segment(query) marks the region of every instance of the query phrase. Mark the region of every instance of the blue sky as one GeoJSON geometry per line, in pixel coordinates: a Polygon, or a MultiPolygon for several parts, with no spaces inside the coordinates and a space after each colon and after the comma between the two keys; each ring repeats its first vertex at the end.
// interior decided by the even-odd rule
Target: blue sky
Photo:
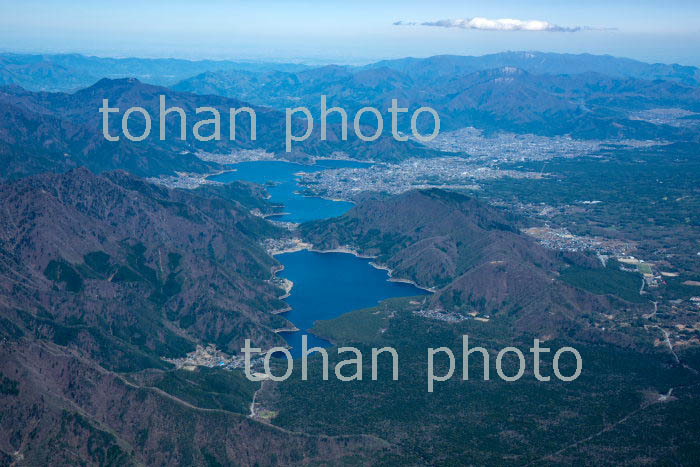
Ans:
{"type": "Polygon", "coordinates": [[[7,51],[34,52],[76,52],[108,56],[264,59],[296,61],[358,63],[384,58],[446,54],[478,55],[506,50],[537,50],[559,52],[609,54],[645,60],[700,65],[700,1],[694,0],[607,0],[570,1],[566,0],[450,1],[432,2],[407,0],[279,1],[232,0],[196,1],[166,0],[116,1],[32,0],[14,1],[0,0],[0,49],[7,51]],[[475,16],[495,20],[502,18],[544,21],[559,28],[583,28],[577,32],[521,31],[488,30],[468,27],[443,27],[420,25],[441,20],[464,20],[462,24],[475,16]],[[412,24],[395,26],[396,20],[412,24]]]}

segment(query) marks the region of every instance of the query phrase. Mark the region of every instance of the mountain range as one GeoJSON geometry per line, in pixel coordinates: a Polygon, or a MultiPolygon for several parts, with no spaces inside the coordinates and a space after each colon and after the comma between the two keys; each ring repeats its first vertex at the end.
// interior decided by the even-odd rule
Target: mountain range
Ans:
{"type": "MultiPolygon", "coordinates": [[[[693,138],[693,134],[665,125],[658,125],[631,118],[630,111],[667,107],[680,108],[696,113],[700,108],[700,93],[696,80],[678,78],[670,71],[666,74],[643,73],[633,66],[626,75],[617,71],[605,74],[606,67],[566,66],[545,73],[537,66],[523,66],[518,54],[507,54],[481,63],[499,65],[493,68],[454,65],[471,57],[438,57],[410,60],[406,64],[387,62],[361,68],[330,66],[294,72],[209,71],[173,85],[174,89],[202,94],[228,95],[281,108],[302,103],[317,112],[319,95],[329,95],[329,105],[340,106],[353,113],[363,106],[390,107],[392,99],[397,99],[400,106],[412,109],[422,106],[430,106],[439,112],[443,131],[471,126],[490,130],[502,130],[549,135],[571,134],[575,137],[594,139],[617,138],[652,139],[693,138]],[[422,74],[423,66],[434,71],[422,74]]],[[[408,129],[408,119],[403,119],[401,129],[408,129]]],[[[571,58],[569,62],[578,63],[577,59],[571,58]]]]}
{"type": "Polygon", "coordinates": [[[385,67],[402,72],[415,79],[431,79],[437,76],[461,75],[479,71],[504,67],[515,67],[533,74],[579,74],[593,72],[617,78],[631,78],[647,80],[671,80],[694,86],[700,84],[700,71],[697,67],[659,63],[651,64],[631,59],[606,55],[549,53],[533,51],[511,51],[480,56],[441,55],[425,58],[406,58],[380,61],[366,67],[370,68],[385,67]]]}
{"type": "MultiPolygon", "coordinates": [[[[380,156],[386,160],[398,160],[413,154],[432,153],[413,142],[396,142],[389,135],[372,142],[359,141],[351,131],[347,141],[340,140],[340,127],[330,124],[326,141],[321,141],[319,124],[306,141],[296,144],[292,153],[285,153],[285,113],[268,107],[255,106],[257,140],[251,140],[250,119],[246,113],[237,118],[235,141],[229,138],[230,109],[252,105],[235,99],[217,96],[202,96],[143,83],[133,78],[111,80],[106,78],[85,89],[72,93],[31,92],[15,86],[0,88],[0,161],[1,178],[15,178],[48,170],[61,171],[85,165],[94,171],[122,169],[141,176],[171,175],[175,172],[210,172],[222,166],[201,160],[194,155],[200,152],[227,154],[240,149],[262,149],[286,158],[307,159],[311,156],[328,156],[337,150],[352,155],[362,151],[362,157],[380,156]],[[124,110],[135,106],[144,107],[152,117],[152,136],[141,142],[132,142],[123,137],[117,142],[106,141],[102,133],[102,115],[98,112],[104,98],[109,100],[111,106],[124,110]],[[192,126],[200,119],[195,112],[196,107],[215,107],[221,114],[222,139],[218,141],[197,141],[192,134],[192,126]],[[161,141],[158,134],[159,98],[165,95],[167,107],[177,106],[183,108],[188,118],[187,126],[188,136],[184,141],[180,139],[180,124],[177,116],[166,119],[166,138],[161,141]]],[[[111,135],[121,134],[121,118],[113,114],[110,123],[111,135]]],[[[130,123],[132,133],[141,134],[144,122],[135,118],[130,123]]],[[[302,123],[295,119],[292,125],[296,135],[303,132],[302,123]]]]}
{"type": "Polygon", "coordinates": [[[0,85],[16,85],[35,91],[59,91],[68,92],[88,87],[103,78],[134,78],[158,85],[170,85],[188,77],[209,70],[223,70],[232,69],[258,71],[264,70],[299,71],[307,66],[287,63],[201,60],[197,61],[167,58],[158,59],[136,58],[107,58],[74,54],[43,54],[39,55],[6,53],[1,53],[0,58],[0,85]]]}
{"type": "Polygon", "coordinates": [[[372,453],[386,449],[380,441],[358,437],[331,438],[301,435],[259,424],[247,418],[248,405],[256,386],[239,373],[224,370],[176,371],[162,357],[179,357],[201,344],[213,343],[229,353],[249,337],[264,347],[284,342],[273,330],[290,324],[272,311],[283,308],[282,291],[269,281],[276,263],[259,245],[259,237],[275,234],[270,223],[249,214],[248,207],[235,199],[256,199],[255,188],[244,184],[190,191],[161,189],[121,171],[96,175],[83,168],[66,173],[37,175],[0,186],[3,221],[0,227],[0,401],[0,462],[75,464],[130,465],[224,463],[233,457],[247,465],[268,460],[272,448],[280,463],[338,460],[350,450],[372,453]]]}
{"type": "Polygon", "coordinates": [[[113,172],[98,176],[81,167],[64,174],[37,175],[1,186],[0,197],[3,207],[2,244],[5,317],[25,332],[40,333],[42,337],[100,352],[100,345],[88,345],[84,341],[115,341],[104,358],[114,367],[129,367],[144,359],[144,353],[177,354],[199,340],[214,341],[223,348],[239,346],[241,333],[252,333],[269,343],[280,340],[270,331],[285,321],[262,312],[285,307],[276,297],[281,293],[267,282],[274,262],[259,245],[259,237],[275,234],[273,226],[249,213],[247,208],[233,197],[247,191],[244,185],[190,191],[161,188],[122,172],[113,172]]]}
{"type": "MultiPolygon", "coordinates": [[[[641,120],[631,113],[658,108],[678,109],[691,115],[700,113],[700,92],[697,68],[674,65],[649,64],[606,56],[514,52],[478,57],[439,56],[422,59],[389,60],[361,67],[340,66],[310,67],[279,64],[242,64],[238,62],[190,62],[181,60],[101,59],[76,55],[36,56],[4,54],[0,58],[0,82],[13,83],[0,88],[0,147],[2,178],[15,178],[48,170],[64,171],[84,165],[95,171],[124,169],[141,176],[171,175],[175,172],[211,172],[220,166],[192,156],[199,152],[227,153],[240,149],[262,149],[282,157],[301,160],[338,153],[383,161],[396,161],[410,157],[428,157],[436,153],[410,141],[398,143],[386,135],[372,143],[361,142],[349,131],[350,141],[339,141],[340,130],[338,118],[330,118],[329,141],[320,141],[319,124],[306,142],[296,144],[294,154],[284,154],[284,107],[306,105],[317,118],[321,94],[329,95],[329,104],[343,107],[351,117],[361,106],[388,107],[394,98],[400,105],[414,110],[419,106],[433,106],[441,116],[441,131],[472,126],[486,130],[570,136],[587,139],[627,139],[673,141],[696,141],[694,127],[641,120]],[[156,135],[140,143],[105,141],[101,134],[101,116],[97,111],[106,97],[114,107],[142,106],[157,116],[158,95],[165,95],[169,106],[182,106],[192,118],[197,106],[212,106],[222,111],[222,128],[228,128],[228,108],[254,105],[258,118],[258,140],[251,142],[246,119],[241,117],[235,141],[201,142],[170,137],[160,142],[156,135]],[[172,89],[129,78],[109,79],[98,76],[139,76],[148,82],[167,83],[172,89]],[[92,82],[91,86],[70,93],[38,91],[78,88],[92,82]],[[63,86],[63,75],[83,81],[63,86]],[[44,84],[38,84],[25,76],[34,76],[44,84]]],[[[168,135],[177,135],[178,119],[170,118],[167,123],[168,135]]],[[[409,117],[399,119],[401,131],[409,131],[409,117]]],[[[418,125],[423,131],[433,123],[418,119],[418,125]]],[[[111,119],[114,131],[119,130],[119,118],[111,119]]]]}
{"type": "MultiPolygon", "coordinates": [[[[439,110],[446,130],[472,125],[484,129],[592,138],[698,141],[697,129],[634,119],[631,112],[661,108],[700,112],[698,68],[645,63],[605,56],[511,52],[480,57],[443,56],[382,61],[361,67],[176,60],[106,59],[76,55],[0,55],[0,426],[0,465],[389,465],[573,463],[653,462],[697,460],[698,347],[672,344],[657,318],[666,312],[637,291],[640,275],[601,264],[596,255],[549,250],[521,231],[524,220],[476,197],[440,189],[414,190],[398,195],[360,193],[354,208],[340,217],[301,224],[297,233],[319,250],[350,248],[391,270],[392,277],[431,289],[432,294],[395,299],[315,325],[315,332],[336,344],[393,345],[401,351],[401,380],[341,382],[314,378],[261,385],[218,365],[175,367],[172,361],[210,344],[231,355],[249,338],[260,348],[286,344],[278,332],[293,326],[282,314],[285,292],[273,275],[282,266],[263,246],[265,239],[290,240],[289,229],[262,217],[277,211],[264,187],[244,182],[203,185],[189,190],[166,188],[141,178],[186,173],[207,174],[226,167],[202,154],[225,155],[243,149],[257,149],[298,162],[342,152],[351,157],[386,162],[441,155],[412,141],[399,143],[386,136],[375,142],[341,141],[338,121],[332,120],[329,141],[320,141],[318,128],[290,154],[284,153],[284,107],[308,105],[317,116],[320,93],[352,113],[363,105],[388,106],[394,97],[411,109],[427,104],[439,110]],[[466,333],[490,349],[516,345],[525,350],[535,336],[555,346],[576,345],[585,357],[584,373],[578,382],[540,385],[528,370],[522,382],[447,380],[429,397],[422,386],[426,347],[455,346],[466,333]],[[179,141],[177,118],[167,120],[168,139],[159,141],[155,117],[151,138],[138,142],[104,140],[99,110],[105,97],[113,108],[143,107],[156,117],[160,95],[193,118],[198,106],[219,108],[226,129],[230,107],[253,106],[257,112],[258,140],[252,142],[245,117],[237,127],[236,141],[179,141]],[[632,290],[624,300],[612,279],[596,289],[613,274],[631,276],[632,290]]],[[[639,218],[639,226],[659,228],[646,214],[657,207],[685,216],[677,204],[692,196],[685,165],[674,166],[674,177],[639,178],[629,165],[648,171],[697,154],[695,142],[666,147],[667,155],[632,153],[596,179],[526,179],[541,189],[560,183],[575,191],[586,183],[599,184],[604,193],[583,205],[578,191],[558,204],[582,214],[584,209],[614,209],[609,230],[620,228],[613,198],[620,196],[611,171],[623,172],[627,188],[650,191],[626,215],[639,218]],[[677,196],[666,185],[689,192],[677,196]]],[[[618,155],[611,151],[607,159],[565,159],[594,171],[618,155]]],[[[678,240],[671,229],[651,231],[664,244],[678,240]]],[[[682,220],[687,244],[694,248],[691,217],[682,220]]],[[[111,119],[111,134],[121,133],[119,117],[111,119]]],[[[516,361],[506,358],[506,368],[512,375],[516,361]]],[[[134,118],[134,134],[142,129],[134,118]]]]}
{"type": "MultiPolygon", "coordinates": [[[[279,72],[298,73],[318,67],[303,64],[253,61],[160,59],[136,58],[107,58],[74,54],[30,54],[0,53],[0,84],[15,84],[34,91],[72,91],[92,85],[101,78],[118,78],[131,77],[153,84],[169,86],[189,77],[209,71],[279,72]]],[[[359,71],[380,68],[392,69],[415,80],[433,80],[438,77],[454,76],[510,66],[536,74],[577,74],[593,72],[616,78],[633,78],[647,80],[669,80],[691,85],[700,85],[700,71],[697,67],[659,63],[651,64],[631,59],[605,55],[548,53],[531,51],[505,52],[480,56],[441,55],[424,58],[407,58],[384,60],[366,65],[345,68],[359,71]]]]}

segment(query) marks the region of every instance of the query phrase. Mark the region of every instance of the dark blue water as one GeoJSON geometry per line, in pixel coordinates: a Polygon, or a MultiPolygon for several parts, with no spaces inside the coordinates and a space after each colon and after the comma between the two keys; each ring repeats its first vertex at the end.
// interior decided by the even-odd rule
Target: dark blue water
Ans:
{"type": "MultiPolygon", "coordinates": [[[[277,255],[278,260],[284,265],[284,270],[278,274],[294,282],[292,293],[286,300],[292,309],[283,315],[302,331],[281,333],[292,348],[291,352],[294,357],[301,357],[301,336],[307,334],[309,347],[317,346],[330,347],[329,342],[307,333],[317,320],[331,319],[354,310],[370,307],[387,298],[427,294],[422,290],[408,283],[388,282],[388,272],[371,267],[369,259],[359,258],[347,253],[322,253],[306,251],[277,255]]],[[[302,188],[297,183],[296,173],[346,167],[363,167],[370,164],[351,161],[320,161],[313,166],[277,161],[261,161],[240,163],[232,166],[237,170],[212,177],[214,181],[226,182],[245,180],[261,184],[273,183],[266,188],[271,195],[271,201],[284,204],[284,211],[289,214],[277,217],[284,221],[301,222],[338,216],[343,214],[352,207],[352,203],[332,201],[314,197],[307,197],[297,194],[302,188]]]]}
{"type": "Polygon", "coordinates": [[[211,181],[228,182],[239,180],[245,180],[265,185],[269,183],[273,184],[266,187],[271,196],[271,202],[284,204],[285,215],[271,217],[271,219],[300,223],[311,220],[322,219],[339,216],[345,213],[354,205],[350,202],[329,200],[316,197],[301,196],[297,193],[303,189],[297,182],[296,172],[315,172],[327,169],[350,167],[365,167],[371,165],[366,163],[340,160],[319,161],[313,166],[281,161],[259,161],[238,163],[231,167],[236,170],[211,177],[211,181]]]}
{"type": "MultiPolygon", "coordinates": [[[[286,268],[277,275],[290,279],[294,284],[291,295],[285,300],[293,309],[283,315],[303,331],[282,334],[292,348],[291,353],[295,358],[301,356],[301,339],[306,330],[312,327],[315,321],[333,318],[354,310],[370,307],[387,298],[425,294],[428,293],[408,283],[388,282],[388,272],[371,267],[369,259],[359,258],[347,253],[321,253],[309,251],[281,254],[276,257],[286,268]]],[[[330,343],[308,333],[308,347],[315,346],[329,347],[330,343]]]]}

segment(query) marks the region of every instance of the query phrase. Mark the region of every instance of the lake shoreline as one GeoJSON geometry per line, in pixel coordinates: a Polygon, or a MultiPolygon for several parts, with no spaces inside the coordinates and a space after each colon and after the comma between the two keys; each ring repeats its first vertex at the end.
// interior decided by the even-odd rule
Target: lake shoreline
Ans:
{"type": "MultiPolygon", "coordinates": [[[[309,251],[317,253],[339,253],[350,254],[358,258],[365,259],[369,259],[373,260],[379,257],[375,255],[369,255],[363,254],[354,249],[344,247],[340,247],[329,249],[320,249],[316,248],[310,243],[299,241],[297,246],[277,251],[271,252],[269,255],[274,256],[302,251],[309,251]]],[[[431,293],[435,293],[437,289],[423,286],[408,278],[393,277],[394,270],[388,266],[371,260],[369,264],[376,269],[386,271],[389,277],[387,281],[392,282],[409,284],[420,289],[431,293]]],[[[284,298],[286,298],[291,294],[287,294],[284,298]]]]}
{"type": "MultiPolygon", "coordinates": [[[[338,253],[342,255],[350,255],[355,258],[367,260],[363,264],[370,265],[373,269],[382,271],[387,274],[380,280],[386,283],[400,283],[408,285],[416,289],[413,294],[408,294],[404,296],[416,295],[427,292],[432,293],[429,289],[422,287],[407,279],[392,277],[393,269],[371,260],[377,257],[369,255],[364,255],[353,249],[345,247],[326,249],[315,248],[312,244],[297,239],[296,244],[277,251],[270,252],[271,256],[277,257],[282,254],[304,252],[324,254],[331,253],[338,253]]],[[[297,320],[298,316],[294,315],[287,318],[289,325],[274,331],[286,335],[297,333],[307,334],[328,342],[332,346],[333,342],[313,332],[314,322],[306,322],[304,317],[301,322],[297,320]]],[[[272,267],[273,281],[278,284],[283,280],[289,281],[284,295],[280,296],[282,300],[294,295],[294,281],[277,275],[286,269],[285,265],[280,264],[272,267]]],[[[289,305],[281,309],[274,311],[275,314],[282,314],[293,310],[303,312],[289,305]]],[[[288,342],[292,348],[298,348],[298,336],[289,338],[288,342]]],[[[362,287],[355,287],[355,293],[359,296],[363,296],[362,287]]],[[[351,309],[343,311],[339,316],[356,309],[351,309]]],[[[334,319],[334,315],[318,319],[334,319]]],[[[308,266],[314,271],[319,270],[313,266],[308,266]]],[[[365,308],[367,305],[361,305],[357,309],[365,308]]],[[[333,276],[334,272],[328,271],[333,276]]],[[[302,295],[309,293],[305,291],[302,295]]],[[[346,270],[341,267],[342,271],[346,270]]]]}
{"type": "MultiPolygon", "coordinates": [[[[371,260],[368,264],[376,269],[386,271],[389,277],[387,281],[392,282],[409,284],[415,287],[428,292],[435,293],[436,289],[419,285],[414,281],[410,279],[393,277],[394,270],[388,266],[371,260]]],[[[340,247],[324,250],[315,248],[312,246],[306,250],[318,253],[346,253],[362,259],[369,259],[373,260],[379,257],[375,255],[368,255],[360,253],[355,249],[340,247]]],[[[305,248],[300,248],[290,252],[302,251],[305,248]]]]}
{"type": "Polygon", "coordinates": [[[326,170],[333,170],[340,167],[327,167],[323,165],[323,161],[369,165],[376,163],[372,161],[360,161],[351,159],[317,158],[310,163],[277,159],[248,160],[234,162],[213,173],[202,175],[202,181],[208,183],[229,183],[237,179],[252,181],[266,188],[271,197],[276,203],[285,205],[285,211],[268,213],[263,216],[277,221],[298,223],[317,218],[323,219],[337,216],[353,207],[355,203],[351,200],[325,196],[311,192],[307,186],[300,183],[300,179],[303,175],[326,170]],[[295,217],[294,213],[305,212],[304,208],[291,210],[287,197],[317,201],[311,203],[316,210],[323,209],[329,211],[320,217],[295,217]],[[271,173],[267,174],[258,172],[250,177],[246,176],[257,163],[262,164],[283,164],[288,167],[279,178],[279,167],[273,167],[271,173]],[[273,182],[277,185],[284,185],[282,192],[276,194],[271,192],[267,182],[273,182]],[[323,203],[340,206],[335,207],[327,206],[323,203]],[[293,191],[289,192],[289,186],[293,186],[293,191]]]}

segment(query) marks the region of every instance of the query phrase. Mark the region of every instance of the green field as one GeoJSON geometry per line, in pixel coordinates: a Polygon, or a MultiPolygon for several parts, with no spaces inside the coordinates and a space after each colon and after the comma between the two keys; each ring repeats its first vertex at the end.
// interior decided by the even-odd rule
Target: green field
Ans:
{"type": "Polygon", "coordinates": [[[609,261],[607,268],[593,269],[589,269],[576,266],[572,266],[564,270],[561,274],[561,279],[571,285],[588,291],[595,294],[602,295],[608,294],[613,295],[633,303],[641,303],[647,300],[639,293],[642,281],[642,277],[638,274],[620,270],[619,265],[616,261],[609,261]]]}

